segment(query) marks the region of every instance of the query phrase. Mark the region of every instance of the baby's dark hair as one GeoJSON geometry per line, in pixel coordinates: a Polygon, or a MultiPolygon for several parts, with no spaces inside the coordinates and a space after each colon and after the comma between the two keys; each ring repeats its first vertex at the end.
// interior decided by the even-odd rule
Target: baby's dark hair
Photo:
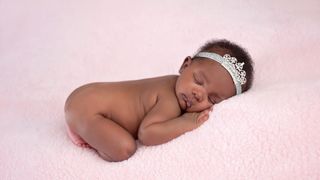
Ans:
{"type": "Polygon", "coordinates": [[[254,65],[250,56],[248,52],[243,48],[236,44],[225,39],[219,39],[217,40],[211,40],[209,41],[201,47],[200,48],[197,52],[213,52],[218,54],[222,56],[225,54],[229,54],[233,57],[236,57],[238,62],[244,62],[243,70],[245,70],[246,74],[246,82],[242,87],[242,92],[244,92],[250,89],[251,88],[254,77],[254,72],[253,65],[254,65]]]}

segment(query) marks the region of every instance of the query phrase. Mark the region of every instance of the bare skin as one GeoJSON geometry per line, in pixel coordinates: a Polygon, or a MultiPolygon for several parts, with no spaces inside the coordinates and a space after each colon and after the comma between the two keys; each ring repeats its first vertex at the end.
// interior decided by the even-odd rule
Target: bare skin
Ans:
{"type": "Polygon", "coordinates": [[[101,157],[108,161],[121,161],[127,159],[133,155],[136,150],[136,144],[135,140],[139,140],[143,145],[155,145],[165,143],[181,135],[198,127],[206,121],[209,117],[209,111],[212,110],[212,106],[234,95],[235,93],[235,88],[231,78],[227,71],[218,63],[214,61],[201,58],[194,60],[187,56],[180,69],[180,75],[172,75],[147,79],[119,82],[97,83],[93,83],[85,85],[77,89],[68,97],[65,107],[65,113],[70,137],[77,144],[83,147],[91,147],[96,150],[101,157]]]}

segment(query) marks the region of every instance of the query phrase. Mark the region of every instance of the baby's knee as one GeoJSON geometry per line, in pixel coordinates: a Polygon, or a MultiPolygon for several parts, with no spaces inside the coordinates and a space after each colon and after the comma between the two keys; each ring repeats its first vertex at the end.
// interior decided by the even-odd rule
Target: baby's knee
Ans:
{"type": "Polygon", "coordinates": [[[136,152],[137,148],[135,141],[128,140],[123,142],[122,142],[120,146],[119,157],[119,159],[121,159],[125,160],[129,158],[136,152]]]}
{"type": "Polygon", "coordinates": [[[127,140],[119,142],[119,146],[112,152],[108,151],[110,152],[109,154],[102,152],[98,152],[101,157],[105,160],[112,162],[117,162],[129,159],[132,155],[136,152],[137,148],[135,141],[128,141],[127,140]]]}

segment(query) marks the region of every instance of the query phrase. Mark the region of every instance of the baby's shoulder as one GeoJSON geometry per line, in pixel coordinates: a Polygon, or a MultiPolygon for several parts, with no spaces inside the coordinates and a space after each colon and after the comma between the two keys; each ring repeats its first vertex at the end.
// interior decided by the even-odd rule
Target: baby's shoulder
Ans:
{"type": "Polygon", "coordinates": [[[167,75],[169,76],[158,77],[160,78],[155,81],[154,82],[154,86],[157,87],[158,90],[164,93],[171,93],[175,91],[175,87],[177,79],[177,76],[175,75],[167,75]]]}
{"type": "Polygon", "coordinates": [[[175,90],[176,78],[173,76],[165,76],[160,79],[160,80],[155,82],[153,86],[155,91],[157,92],[158,96],[158,98],[165,99],[175,99],[175,90]]]}
{"type": "Polygon", "coordinates": [[[175,87],[177,76],[171,75],[167,76],[164,76],[147,79],[142,80],[143,83],[140,84],[141,93],[145,93],[148,92],[163,98],[173,98],[173,97],[175,94],[175,87]]]}
{"type": "Polygon", "coordinates": [[[177,115],[181,113],[181,110],[175,92],[175,84],[176,80],[174,78],[170,77],[168,77],[167,81],[168,81],[167,83],[163,83],[163,85],[158,87],[160,88],[159,89],[157,99],[157,103],[158,103],[160,107],[164,108],[165,111],[169,111],[172,113],[177,115]]]}

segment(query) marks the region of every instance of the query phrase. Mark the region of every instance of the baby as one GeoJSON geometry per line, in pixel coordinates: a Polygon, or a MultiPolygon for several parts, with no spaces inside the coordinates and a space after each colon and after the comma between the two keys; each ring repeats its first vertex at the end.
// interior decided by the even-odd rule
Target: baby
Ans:
{"type": "Polygon", "coordinates": [[[148,146],[162,144],[198,127],[206,121],[209,117],[209,113],[214,105],[235,95],[240,94],[248,90],[251,86],[253,78],[253,65],[249,54],[241,47],[227,40],[213,40],[202,46],[196,55],[192,57],[186,57],[179,71],[179,75],[171,75],[146,79],[118,82],[109,82],[93,83],[82,86],[75,90],[68,98],[65,105],[65,114],[69,136],[74,143],[83,147],[89,147],[95,149],[102,158],[108,161],[120,161],[125,160],[132,156],[136,150],[136,140],[139,140],[141,144],[148,146]]]}

